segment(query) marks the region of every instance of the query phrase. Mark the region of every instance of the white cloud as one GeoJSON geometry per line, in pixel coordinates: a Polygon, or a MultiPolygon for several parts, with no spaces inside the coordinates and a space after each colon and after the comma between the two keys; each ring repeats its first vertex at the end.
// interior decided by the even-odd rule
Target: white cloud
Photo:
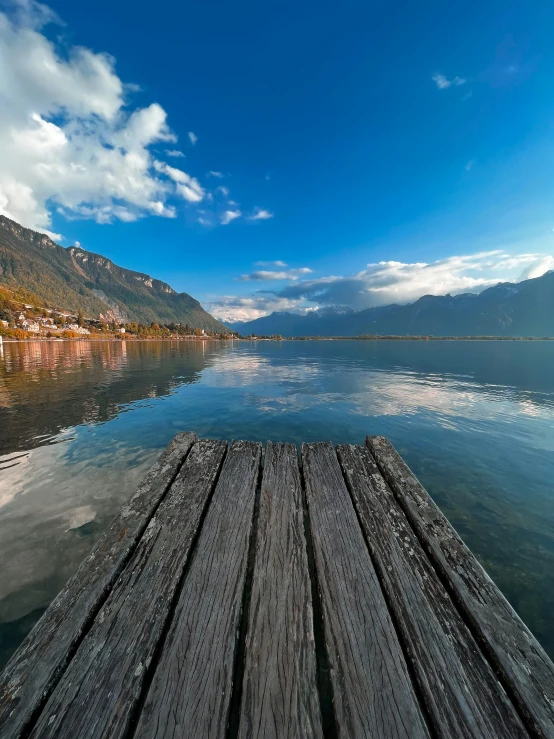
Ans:
{"type": "Polygon", "coordinates": [[[435,83],[438,89],[447,89],[453,86],[459,86],[465,84],[466,80],[457,76],[450,80],[442,74],[437,73],[432,76],[432,79],[435,83]]]}
{"type": "Polygon", "coordinates": [[[465,167],[466,171],[471,171],[475,163],[475,160],[470,160],[466,163],[465,167]]]}
{"type": "MultiPolygon", "coordinates": [[[[0,14],[0,212],[29,227],[49,233],[52,211],[56,210],[68,219],[91,218],[101,223],[117,220],[132,221],[148,214],[172,218],[177,214],[170,200],[177,195],[194,204],[202,200],[204,193],[197,180],[183,172],[160,164],[152,155],[149,147],[160,142],[176,142],[176,137],[168,127],[164,110],[157,102],[141,109],[129,109],[128,93],[137,86],[124,85],[115,71],[115,61],[111,56],[75,46],[64,49],[48,40],[41,32],[42,25],[56,18],[49,9],[30,0],[19,0],[10,14],[0,14]]],[[[181,152],[169,149],[169,156],[180,156],[181,152]]]]}
{"type": "Polygon", "coordinates": [[[229,197],[230,192],[229,188],[226,187],[221,185],[216,188],[216,192],[218,192],[225,197],[229,197]]]}
{"type": "Polygon", "coordinates": [[[185,158],[185,154],[179,150],[174,150],[166,149],[165,152],[166,156],[178,158],[185,158]]]}
{"type": "Polygon", "coordinates": [[[193,132],[189,131],[188,133],[188,137],[190,141],[190,143],[194,146],[196,143],[198,139],[198,138],[193,132]]]}
{"type": "Polygon", "coordinates": [[[208,176],[214,177],[217,178],[223,178],[224,176],[223,172],[215,171],[212,170],[208,172],[208,176]]]}
{"type": "MultiPolygon", "coordinates": [[[[541,276],[547,272],[554,269],[554,256],[544,256],[539,258],[535,258],[523,271],[519,276],[518,281],[536,278],[541,276]]],[[[529,255],[529,257],[537,255],[529,255]]]]}
{"type": "Polygon", "coordinates": [[[273,218],[274,214],[267,210],[263,209],[257,208],[253,214],[249,216],[249,220],[264,220],[273,218]]]}
{"type": "Polygon", "coordinates": [[[287,265],[288,264],[283,261],[279,260],[275,261],[259,261],[255,263],[255,266],[260,267],[286,267],[287,265]]]}
{"type": "Polygon", "coordinates": [[[303,267],[282,271],[266,271],[262,270],[243,275],[237,279],[241,281],[263,281],[286,280],[290,280],[294,281],[298,280],[301,276],[306,275],[312,272],[311,268],[303,267]]]}
{"type": "Polygon", "coordinates": [[[197,180],[186,173],[163,162],[154,160],[154,168],[159,172],[165,174],[176,183],[176,192],[189,202],[194,203],[200,202],[204,197],[204,191],[197,180]]]}
{"type": "Polygon", "coordinates": [[[33,0],[11,0],[11,4],[9,0],[3,4],[10,5],[14,16],[19,24],[33,28],[41,28],[50,23],[54,23],[58,25],[64,25],[58,15],[49,7],[33,0]]]}
{"type": "Polygon", "coordinates": [[[303,313],[307,310],[302,308],[302,301],[280,298],[273,296],[264,297],[260,296],[251,296],[247,297],[230,295],[216,298],[206,304],[207,309],[212,315],[225,322],[246,321],[258,318],[274,311],[289,311],[297,313],[303,313]]]}
{"type": "Polygon", "coordinates": [[[230,223],[234,220],[238,218],[242,215],[240,210],[227,210],[222,214],[220,218],[220,222],[222,225],[226,225],[230,223]]]}

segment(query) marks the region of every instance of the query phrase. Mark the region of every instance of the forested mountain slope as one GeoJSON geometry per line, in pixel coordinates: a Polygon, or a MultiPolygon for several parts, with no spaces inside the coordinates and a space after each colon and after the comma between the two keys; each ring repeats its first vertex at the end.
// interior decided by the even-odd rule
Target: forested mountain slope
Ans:
{"type": "Polygon", "coordinates": [[[25,228],[4,216],[0,216],[0,284],[30,290],[51,306],[76,312],[80,309],[89,318],[99,317],[146,323],[156,322],[162,324],[174,322],[213,331],[222,331],[225,327],[203,309],[199,302],[186,293],[178,293],[168,285],[147,275],[117,266],[108,259],[75,246],[64,248],[56,244],[47,236],[25,228]]]}

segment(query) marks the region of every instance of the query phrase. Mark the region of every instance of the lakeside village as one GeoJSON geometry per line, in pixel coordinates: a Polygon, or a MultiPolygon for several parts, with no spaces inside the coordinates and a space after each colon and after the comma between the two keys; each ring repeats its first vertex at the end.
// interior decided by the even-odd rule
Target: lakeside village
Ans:
{"type": "Polygon", "coordinates": [[[212,332],[178,323],[160,325],[154,322],[148,325],[135,322],[126,323],[114,320],[96,319],[86,318],[81,310],[76,315],[68,311],[36,305],[38,301],[28,302],[33,298],[28,294],[23,298],[8,290],[0,288],[0,338],[5,341],[40,340],[80,339],[133,338],[143,339],[151,338],[220,339],[224,340],[238,338],[238,333],[230,331],[224,333],[212,332]]]}

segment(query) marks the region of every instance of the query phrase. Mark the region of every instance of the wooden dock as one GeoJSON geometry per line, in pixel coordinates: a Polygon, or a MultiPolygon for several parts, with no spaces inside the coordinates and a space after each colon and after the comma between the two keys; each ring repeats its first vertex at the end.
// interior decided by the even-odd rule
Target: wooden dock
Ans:
{"type": "Polygon", "coordinates": [[[193,433],[178,434],[96,546],[12,658],[0,680],[0,736],[67,739],[110,737],[127,739],[295,737],[505,739],[529,737],[554,738],[554,665],[391,445],[384,437],[368,437],[364,446],[309,443],[298,449],[290,444],[198,440],[193,433]]]}

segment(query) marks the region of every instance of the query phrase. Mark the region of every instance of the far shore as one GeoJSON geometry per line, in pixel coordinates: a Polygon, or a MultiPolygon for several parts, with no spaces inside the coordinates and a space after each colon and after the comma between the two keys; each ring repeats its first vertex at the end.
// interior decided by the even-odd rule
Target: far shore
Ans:
{"type": "Polygon", "coordinates": [[[132,343],[141,342],[169,342],[173,341],[186,342],[245,342],[320,341],[404,341],[408,342],[419,341],[482,341],[524,341],[554,341],[554,337],[513,337],[491,336],[376,336],[292,337],[227,337],[223,338],[207,336],[143,337],[116,335],[118,336],[82,336],[69,338],[43,337],[32,337],[21,339],[0,336],[3,344],[55,343],[66,342],[72,343],[79,342],[109,342],[120,343],[128,341],[132,343]]]}

